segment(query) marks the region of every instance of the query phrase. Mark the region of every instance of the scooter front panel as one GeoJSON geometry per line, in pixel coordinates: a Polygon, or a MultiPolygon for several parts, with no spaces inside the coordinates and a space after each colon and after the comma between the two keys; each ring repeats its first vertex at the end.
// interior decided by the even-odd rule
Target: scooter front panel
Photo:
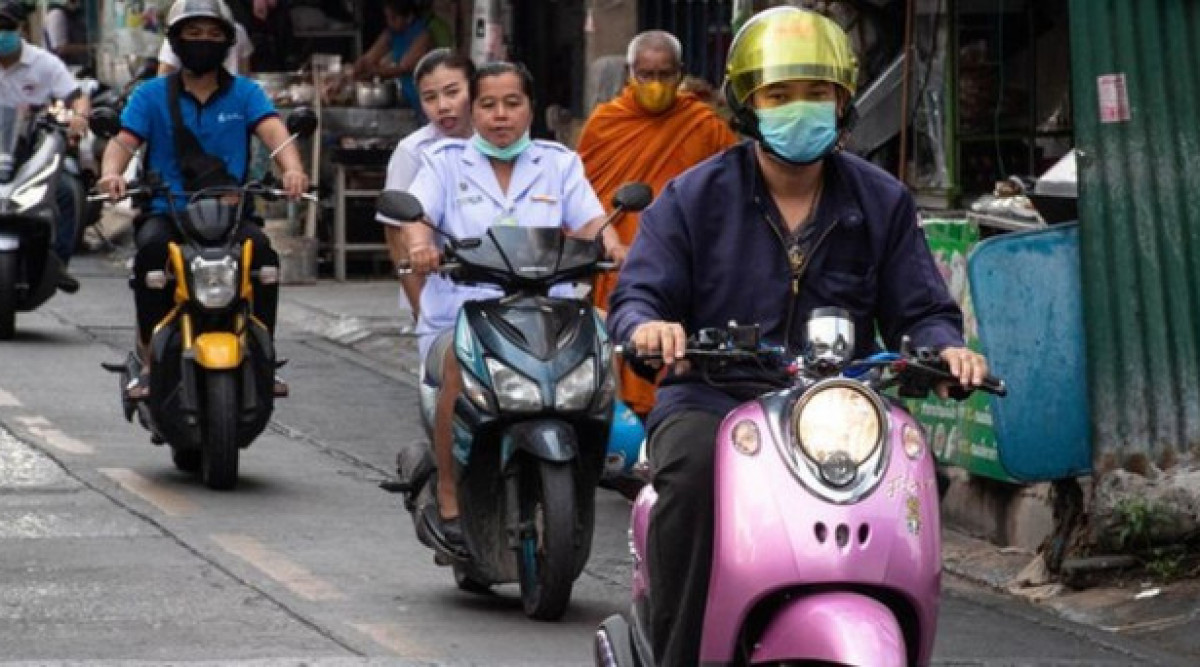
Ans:
{"type": "Polygon", "coordinates": [[[705,661],[730,661],[745,619],[757,604],[774,595],[791,590],[801,594],[807,587],[836,585],[895,592],[914,609],[918,621],[920,654],[927,655],[931,646],[940,580],[940,541],[936,485],[928,446],[915,461],[903,453],[902,434],[911,417],[892,406],[888,467],[881,484],[855,504],[835,505],[809,491],[794,477],[780,449],[792,444],[775,442],[774,433],[789,434],[789,429],[772,429],[767,421],[783,416],[766,412],[758,400],[739,407],[726,417],[718,432],[715,456],[715,526],[714,555],[701,656],[705,661]],[[732,443],[734,425],[747,420],[757,425],[762,443],[755,454],[742,453],[732,443]]]}

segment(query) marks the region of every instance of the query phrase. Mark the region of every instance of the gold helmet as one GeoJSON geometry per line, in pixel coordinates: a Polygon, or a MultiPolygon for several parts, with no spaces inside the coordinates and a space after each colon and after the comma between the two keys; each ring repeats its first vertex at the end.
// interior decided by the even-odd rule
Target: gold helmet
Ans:
{"type": "Polygon", "coordinates": [[[735,35],[728,53],[726,72],[726,92],[734,109],[742,107],[753,92],[766,85],[789,80],[814,80],[827,81],[840,86],[852,97],[856,91],[858,64],[847,35],[836,22],[820,14],[790,6],[767,9],[750,18],[735,35]]]}

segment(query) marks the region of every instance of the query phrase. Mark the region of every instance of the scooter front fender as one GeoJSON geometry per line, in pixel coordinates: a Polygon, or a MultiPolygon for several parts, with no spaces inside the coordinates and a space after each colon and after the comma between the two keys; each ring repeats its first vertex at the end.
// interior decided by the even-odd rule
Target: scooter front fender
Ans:
{"type": "Polygon", "coordinates": [[[567,424],[561,421],[550,419],[518,422],[507,428],[502,441],[501,456],[501,470],[507,470],[516,452],[524,452],[537,459],[554,462],[565,462],[575,459],[578,451],[577,437],[573,429],[567,424]]]}
{"type": "Polygon", "coordinates": [[[240,339],[234,334],[226,332],[209,332],[199,335],[195,340],[194,345],[195,361],[199,366],[208,370],[231,370],[236,368],[241,364],[242,354],[240,339]]]}
{"type": "Polygon", "coordinates": [[[908,661],[904,635],[892,610],[878,600],[862,594],[835,591],[803,596],[788,601],[769,620],[753,653],[751,664],[814,660],[839,664],[878,667],[905,667],[908,661]]]}

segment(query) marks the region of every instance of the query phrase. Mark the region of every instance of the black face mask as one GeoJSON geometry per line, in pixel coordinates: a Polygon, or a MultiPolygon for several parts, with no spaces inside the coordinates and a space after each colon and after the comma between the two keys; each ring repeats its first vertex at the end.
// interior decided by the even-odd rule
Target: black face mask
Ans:
{"type": "Polygon", "coordinates": [[[220,67],[225,59],[230,47],[229,43],[206,40],[185,40],[179,39],[172,45],[183,67],[195,74],[200,75],[208,74],[220,67]]]}

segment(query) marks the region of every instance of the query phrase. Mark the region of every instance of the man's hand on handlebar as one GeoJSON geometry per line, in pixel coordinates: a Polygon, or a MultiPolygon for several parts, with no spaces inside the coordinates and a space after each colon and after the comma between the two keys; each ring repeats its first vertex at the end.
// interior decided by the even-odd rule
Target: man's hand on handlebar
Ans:
{"type": "Polygon", "coordinates": [[[96,189],[108,195],[110,201],[115,202],[119,201],[125,197],[127,185],[122,174],[109,174],[100,178],[96,183],[96,189]]]}
{"type": "Polygon", "coordinates": [[[672,365],[684,359],[687,346],[687,336],[681,324],[656,320],[652,320],[639,325],[634,331],[630,343],[640,357],[660,357],[662,362],[647,363],[655,368],[661,363],[672,365]]]}
{"type": "Polygon", "coordinates": [[[295,200],[307,193],[309,186],[309,179],[308,174],[301,170],[288,170],[282,174],[282,187],[289,199],[295,200]]]}
{"type": "MultiPolygon", "coordinates": [[[[961,385],[968,390],[980,386],[988,375],[988,363],[984,356],[966,348],[958,347],[944,348],[939,356],[947,363],[950,373],[957,377],[961,385]]],[[[937,395],[943,399],[948,399],[950,388],[949,383],[940,383],[936,389],[937,395]]]]}

